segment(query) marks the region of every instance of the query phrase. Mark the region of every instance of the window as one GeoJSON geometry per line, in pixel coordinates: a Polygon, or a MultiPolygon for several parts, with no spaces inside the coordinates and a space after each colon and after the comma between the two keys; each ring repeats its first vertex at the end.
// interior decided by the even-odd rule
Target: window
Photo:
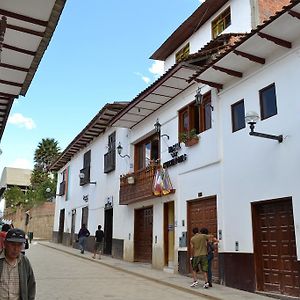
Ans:
{"type": "Polygon", "coordinates": [[[116,133],[114,132],[108,136],[108,151],[104,156],[104,173],[108,173],[114,170],[115,170],[116,149],[116,133]]]}
{"type": "Polygon", "coordinates": [[[83,179],[81,176],[80,179],[80,184],[81,186],[86,184],[90,182],[90,172],[91,154],[91,149],[84,154],[83,161],[83,169],[79,170],[81,171],[79,172],[84,174],[83,179]]]}
{"type": "Polygon", "coordinates": [[[84,223],[88,229],[88,206],[82,208],[82,212],[81,227],[84,223]]]}
{"type": "Polygon", "coordinates": [[[202,103],[200,106],[196,106],[194,101],[179,111],[179,136],[183,133],[187,133],[194,128],[197,134],[204,131],[208,130],[212,127],[211,118],[212,107],[211,104],[211,92],[207,92],[203,97],[202,103]]]}
{"type": "Polygon", "coordinates": [[[268,118],[277,114],[276,94],[275,85],[274,83],[259,91],[260,100],[260,104],[261,120],[263,120],[268,118]]]}
{"type": "Polygon", "coordinates": [[[156,134],[152,136],[135,145],[135,171],[145,168],[152,162],[153,162],[157,161],[160,157],[159,144],[159,139],[157,134],[156,134]]]}
{"type": "Polygon", "coordinates": [[[231,25],[231,16],[230,7],[229,7],[224,11],[212,21],[212,38],[214,39],[227,28],[227,27],[231,25]]]}
{"type": "Polygon", "coordinates": [[[59,191],[58,195],[60,196],[65,195],[67,188],[68,175],[68,171],[69,167],[63,171],[61,175],[62,175],[62,181],[60,183],[59,191]]]}
{"type": "Polygon", "coordinates": [[[176,63],[177,63],[181,61],[182,61],[187,58],[190,52],[190,48],[189,43],[187,44],[181,49],[177,52],[175,56],[176,56],[176,63]]]}
{"type": "Polygon", "coordinates": [[[240,100],[232,105],[231,106],[232,125],[232,131],[234,132],[240,130],[240,129],[245,128],[245,113],[244,104],[244,100],[240,100]]]}

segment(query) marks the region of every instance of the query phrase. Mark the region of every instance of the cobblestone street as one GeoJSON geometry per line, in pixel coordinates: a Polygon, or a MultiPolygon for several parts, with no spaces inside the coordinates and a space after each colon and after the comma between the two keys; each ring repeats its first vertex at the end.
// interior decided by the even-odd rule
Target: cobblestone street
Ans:
{"type": "Polygon", "coordinates": [[[154,299],[175,300],[184,299],[189,300],[198,299],[208,299],[193,295],[179,291],[173,288],[164,286],[136,276],[112,269],[101,264],[97,264],[91,261],[81,259],[34,243],[31,246],[27,254],[33,266],[37,283],[37,300],[70,299],[86,299],[90,300],[97,299],[117,299],[122,300],[126,299],[131,300],[139,299],[147,300],[154,299]]]}

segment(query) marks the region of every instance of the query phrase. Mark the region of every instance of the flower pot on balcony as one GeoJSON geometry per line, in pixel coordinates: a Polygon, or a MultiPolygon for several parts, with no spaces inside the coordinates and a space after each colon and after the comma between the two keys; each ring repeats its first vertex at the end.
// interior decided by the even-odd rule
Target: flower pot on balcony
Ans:
{"type": "Polygon", "coordinates": [[[199,142],[199,138],[198,137],[195,137],[191,138],[185,141],[185,145],[186,147],[190,147],[198,143],[199,142]]]}
{"type": "Polygon", "coordinates": [[[135,178],[133,176],[129,176],[127,179],[127,183],[130,185],[133,185],[135,182],[135,178]]]}

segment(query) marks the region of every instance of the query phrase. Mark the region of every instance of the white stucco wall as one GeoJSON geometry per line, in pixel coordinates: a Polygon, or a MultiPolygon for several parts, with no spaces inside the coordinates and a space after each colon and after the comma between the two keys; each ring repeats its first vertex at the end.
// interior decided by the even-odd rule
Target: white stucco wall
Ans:
{"type": "Polygon", "coordinates": [[[296,239],[297,243],[298,259],[300,258],[300,227],[299,176],[299,152],[300,148],[299,119],[300,104],[297,90],[300,73],[299,68],[294,66],[300,64],[299,47],[296,42],[294,49],[290,51],[288,55],[275,59],[276,55],[273,55],[273,62],[263,67],[257,72],[240,81],[238,85],[223,91],[219,96],[219,100],[221,113],[223,149],[222,180],[223,192],[223,207],[222,211],[224,222],[223,234],[224,240],[224,251],[234,251],[235,241],[239,241],[240,252],[253,252],[251,208],[250,203],[255,201],[268,200],[285,197],[292,197],[296,239]],[[284,141],[280,145],[277,141],[248,136],[249,131],[248,127],[232,134],[231,123],[231,105],[244,98],[245,111],[255,111],[260,113],[259,100],[259,90],[273,83],[276,85],[277,108],[278,114],[265,120],[258,122],[256,126],[256,131],[278,135],[283,133],[284,141]]]}
{"type": "Polygon", "coordinates": [[[93,236],[98,224],[104,225],[104,208],[107,197],[113,197],[113,221],[113,238],[122,238],[127,232],[122,223],[123,217],[122,211],[128,209],[124,206],[119,206],[119,176],[127,171],[129,163],[125,160],[121,159],[117,154],[116,159],[116,170],[106,174],[103,172],[104,168],[104,162],[103,158],[107,150],[108,135],[116,130],[116,139],[117,143],[126,139],[127,129],[117,128],[111,128],[102,135],[97,138],[87,147],[75,155],[72,160],[59,172],[57,192],[59,188],[59,184],[62,180],[61,173],[67,166],[70,166],[69,173],[68,202],[64,196],[57,196],[56,201],[56,205],[54,231],[58,231],[59,225],[59,213],[61,209],[65,209],[65,232],[70,232],[71,226],[72,210],[76,208],[76,226],[75,233],[79,231],[81,224],[81,209],[86,206],[89,206],[88,228],[93,236]],[[96,181],[96,185],[92,184],[87,184],[83,186],[79,186],[79,173],[83,166],[83,154],[91,149],[91,158],[90,181],[96,181]],[[83,198],[86,194],[88,197],[88,202],[84,202],[83,198]]]}
{"type": "Polygon", "coordinates": [[[216,13],[204,24],[187,40],[170,55],[165,61],[165,70],[168,70],[171,66],[175,64],[175,54],[185,45],[189,42],[190,44],[190,54],[195,53],[205,45],[212,39],[211,22],[222,12],[228,7],[231,6],[231,25],[226,28],[222,33],[243,33],[251,31],[251,8],[249,0],[231,0],[226,4],[216,13]]]}

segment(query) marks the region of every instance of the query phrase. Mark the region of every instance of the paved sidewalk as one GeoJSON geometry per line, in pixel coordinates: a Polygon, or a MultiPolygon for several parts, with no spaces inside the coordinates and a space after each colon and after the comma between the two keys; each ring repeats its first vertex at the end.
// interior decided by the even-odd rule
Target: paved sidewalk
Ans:
{"type": "Polygon", "coordinates": [[[227,300],[270,300],[271,298],[252,293],[226,287],[222,285],[214,284],[213,288],[205,289],[202,288],[202,284],[195,288],[190,288],[191,278],[177,274],[168,273],[160,270],[152,269],[150,264],[132,263],[102,255],[102,260],[92,258],[92,253],[88,252],[81,254],[77,249],[50,242],[42,241],[38,241],[39,244],[48,247],[73,255],[92,262],[104,265],[108,267],[152,281],[190,294],[197,295],[213,300],[218,300],[222,299],[227,300]]]}

